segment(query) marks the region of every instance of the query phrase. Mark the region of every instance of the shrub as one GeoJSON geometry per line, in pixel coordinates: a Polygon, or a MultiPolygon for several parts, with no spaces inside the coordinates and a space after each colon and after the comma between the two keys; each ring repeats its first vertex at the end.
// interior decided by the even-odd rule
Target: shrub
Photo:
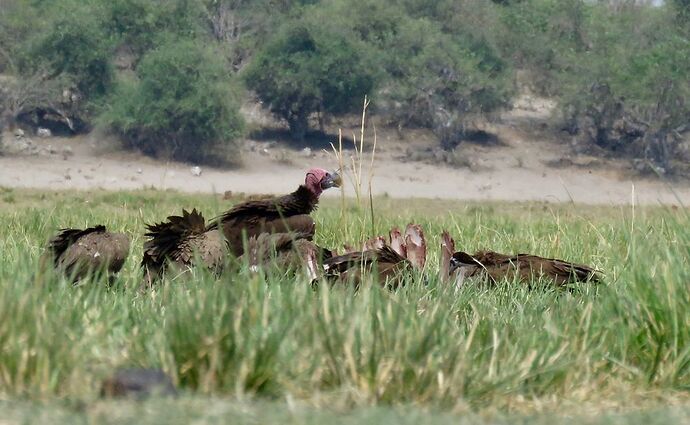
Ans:
{"type": "Polygon", "coordinates": [[[672,172],[679,164],[677,160],[681,141],[680,132],[688,130],[690,111],[690,41],[672,26],[673,17],[662,10],[646,8],[632,8],[609,13],[600,9],[588,27],[592,48],[586,54],[570,56],[568,64],[569,71],[561,76],[562,97],[561,102],[570,129],[578,134],[578,140],[583,146],[594,145],[643,160],[659,173],[672,172]],[[630,27],[635,27],[636,31],[631,36],[630,27]]]}
{"type": "Polygon", "coordinates": [[[61,76],[69,76],[85,99],[96,99],[108,93],[113,81],[113,75],[110,59],[112,51],[112,43],[108,33],[104,30],[101,10],[87,2],[61,1],[52,6],[46,5],[48,20],[43,28],[39,27],[35,35],[28,40],[20,59],[20,69],[23,74],[46,70],[50,78],[61,76]]]}
{"type": "Polygon", "coordinates": [[[121,81],[111,99],[111,108],[102,116],[102,122],[121,134],[129,147],[137,148],[150,155],[167,155],[175,159],[199,162],[206,162],[216,159],[209,150],[214,147],[229,149],[231,154],[237,154],[236,140],[240,136],[243,124],[238,108],[238,89],[226,73],[224,65],[211,50],[205,47],[198,41],[171,39],[145,55],[137,69],[137,81],[121,81]]]}
{"type": "Polygon", "coordinates": [[[425,19],[408,19],[400,29],[396,44],[389,49],[389,59],[385,66],[390,76],[382,88],[381,99],[385,102],[387,111],[395,121],[404,126],[412,125],[433,128],[443,144],[453,144],[448,139],[461,135],[469,117],[473,115],[488,113],[507,105],[513,91],[507,65],[497,57],[484,53],[458,38],[444,33],[433,23],[425,19]]]}
{"type": "Polygon", "coordinates": [[[284,25],[259,53],[249,66],[244,76],[249,88],[255,91],[261,100],[267,103],[273,113],[287,121],[292,135],[296,139],[303,139],[308,129],[308,118],[313,113],[335,114],[353,111],[360,106],[364,96],[372,90],[374,83],[374,73],[367,64],[364,48],[350,32],[336,27],[324,27],[323,23],[305,17],[284,25]]]}
{"type": "Polygon", "coordinates": [[[205,10],[201,0],[112,0],[105,3],[107,29],[121,42],[125,44],[139,55],[156,45],[162,33],[171,33],[184,38],[197,38],[209,32],[204,26],[205,22],[205,10]]]}

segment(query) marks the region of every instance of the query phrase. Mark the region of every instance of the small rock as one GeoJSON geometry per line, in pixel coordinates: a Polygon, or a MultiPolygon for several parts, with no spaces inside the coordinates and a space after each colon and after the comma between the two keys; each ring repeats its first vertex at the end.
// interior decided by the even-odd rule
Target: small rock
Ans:
{"type": "Polygon", "coordinates": [[[229,200],[233,198],[233,191],[231,190],[227,190],[224,192],[223,199],[224,200],[229,200]]]}
{"type": "Polygon", "coordinates": [[[139,174],[142,174],[143,172],[144,171],[140,168],[139,168],[135,171],[139,174]]]}
{"type": "Polygon", "coordinates": [[[305,147],[301,152],[302,155],[309,158],[313,156],[313,154],[311,148],[307,147],[305,147]]]}
{"type": "Polygon", "coordinates": [[[133,369],[120,369],[111,377],[103,381],[101,388],[101,397],[107,397],[116,398],[129,397],[137,399],[142,399],[152,396],[176,396],[177,392],[170,377],[161,370],[157,369],[131,368],[133,369]]]}
{"type": "Polygon", "coordinates": [[[21,128],[16,128],[14,132],[14,136],[17,138],[21,138],[24,137],[25,133],[21,128]]]}
{"type": "Polygon", "coordinates": [[[49,129],[45,128],[39,128],[37,131],[37,135],[42,138],[47,138],[52,136],[52,132],[49,129]]]}
{"type": "Polygon", "coordinates": [[[262,155],[268,156],[270,153],[268,149],[266,148],[264,148],[259,151],[262,155]]]}
{"type": "Polygon", "coordinates": [[[192,175],[197,177],[201,176],[202,172],[202,171],[201,167],[197,166],[195,166],[191,168],[190,171],[192,175]]]}

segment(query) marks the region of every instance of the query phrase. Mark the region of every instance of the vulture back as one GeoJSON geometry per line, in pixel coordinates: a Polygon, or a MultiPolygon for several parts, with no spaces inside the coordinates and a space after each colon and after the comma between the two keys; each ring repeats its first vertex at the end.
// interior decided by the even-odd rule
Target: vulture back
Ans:
{"type": "Polygon", "coordinates": [[[48,250],[51,256],[55,267],[73,278],[75,282],[83,278],[90,273],[100,271],[106,271],[110,273],[118,273],[126,260],[130,247],[129,237],[121,233],[108,232],[103,224],[85,229],[63,229],[53,238],[49,241],[48,250]]]}
{"type": "Polygon", "coordinates": [[[309,214],[316,209],[318,201],[317,197],[302,184],[297,190],[290,194],[275,198],[243,202],[235,206],[212,221],[208,226],[208,230],[221,228],[229,248],[235,256],[243,255],[245,238],[249,239],[262,233],[287,233],[292,232],[307,233],[313,236],[315,231],[315,223],[309,214]]]}
{"type": "Polygon", "coordinates": [[[471,255],[459,251],[452,256],[462,264],[460,269],[466,278],[482,273],[489,282],[494,283],[501,280],[513,278],[516,274],[521,282],[528,283],[538,278],[547,278],[559,286],[563,286],[569,283],[582,282],[596,282],[600,280],[596,270],[588,266],[529,254],[508,255],[490,251],[479,251],[471,255]]]}

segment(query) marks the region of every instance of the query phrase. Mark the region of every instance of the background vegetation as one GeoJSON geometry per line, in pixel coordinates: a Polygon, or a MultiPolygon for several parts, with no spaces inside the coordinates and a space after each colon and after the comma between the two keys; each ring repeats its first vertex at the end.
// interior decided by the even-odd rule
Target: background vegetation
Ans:
{"type": "MultiPolygon", "coordinates": [[[[430,258],[425,275],[410,278],[405,287],[393,293],[371,284],[356,293],[344,287],[311,289],[305,276],[255,275],[243,269],[217,279],[199,270],[192,276],[170,280],[151,291],[140,292],[143,224],[194,205],[210,217],[229,207],[217,197],[148,192],[126,193],[51,193],[4,190],[0,199],[0,249],[4,254],[0,277],[0,393],[10,399],[65,398],[91,406],[98,393],[99,380],[121,366],[163,367],[187,395],[233,397],[239,400],[280,401],[334,409],[409,406],[424,409],[477,413],[556,412],[566,414],[615,408],[649,408],[662,404],[686,401],[690,380],[690,296],[687,290],[690,256],[689,219],[686,212],[654,208],[634,211],[603,207],[552,206],[547,204],[462,204],[438,201],[416,203],[376,199],[376,233],[413,221],[423,224],[430,242],[430,258]],[[505,281],[494,289],[468,285],[458,292],[437,280],[439,234],[443,228],[451,231],[461,249],[487,248],[510,252],[525,251],[592,264],[606,273],[601,285],[584,285],[571,292],[538,286],[531,290],[517,282],[505,281]],[[113,230],[127,232],[133,239],[131,255],[112,289],[102,280],[87,281],[77,288],[57,276],[36,274],[37,262],[47,238],[59,227],[84,225],[102,222],[113,230]]],[[[371,231],[367,211],[348,204],[344,211],[332,200],[317,211],[317,243],[333,247],[362,240],[371,231]]]]}
{"type": "Polygon", "coordinates": [[[449,148],[460,142],[477,117],[487,119],[496,111],[510,107],[515,96],[528,90],[559,100],[559,126],[575,136],[577,150],[634,157],[655,173],[671,173],[682,168],[681,142],[690,130],[690,6],[686,0],[667,1],[657,8],[647,1],[621,0],[528,0],[481,2],[470,0],[387,0],[381,1],[311,0],[291,1],[269,0],[58,0],[0,0],[0,72],[11,77],[4,82],[3,119],[6,125],[22,118],[36,122],[56,110],[76,123],[69,131],[87,131],[95,120],[121,134],[128,145],[152,153],[151,145],[164,145],[178,157],[198,160],[208,144],[234,146],[243,132],[237,109],[246,85],[279,119],[283,119],[296,139],[335,115],[351,112],[367,93],[377,114],[399,127],[426,127],[434,130],[443,146],[449,148]],[[166,66],[151,66],[152,56],[173,61],[173,44],[193,49],[179,54],[189,61],[201,54],[211,62],[165,76],[166,66]],[[135,87],[157,78],[175,88],[186,87],[186,93],[165,92],[159,101],[150,95],[128,96],[135,87]],[[143,119],[127,119],[125,110],[157,110],[143,119]],[[177,114],[184,117],[178,125],[171,125],[177,114]],[[218,101],[227,94],[231,101],[218,101]]]}

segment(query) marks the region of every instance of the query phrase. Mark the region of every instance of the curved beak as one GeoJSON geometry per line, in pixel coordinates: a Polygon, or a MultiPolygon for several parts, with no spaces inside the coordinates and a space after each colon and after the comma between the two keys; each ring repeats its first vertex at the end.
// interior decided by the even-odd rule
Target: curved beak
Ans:
{"type": "Polygon", "coordinates": [[[342,178],[337,171],[333,171],[326,176],[322,179],[320,185],[322,190],[328,189],[334,187],[340,187],[342,183],[342,178]]]}

